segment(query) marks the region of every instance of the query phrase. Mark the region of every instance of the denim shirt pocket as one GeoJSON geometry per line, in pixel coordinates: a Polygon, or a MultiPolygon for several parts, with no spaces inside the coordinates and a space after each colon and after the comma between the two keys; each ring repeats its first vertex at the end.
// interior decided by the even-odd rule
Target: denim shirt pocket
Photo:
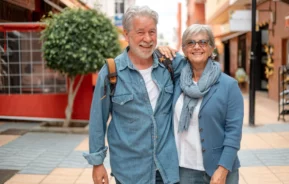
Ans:
{"type": "Polygon", "coordinates": [[[120,94],[122,95],[117,95],[112,97],[112,101],[113,103],[112,107],[112,111],[117,114],[114,114],[117,119],[123,121],[130,122],[135,120],[136,118],[134,113],[131,113],[135,110],[136,106],[133,102],[133,94],[120,94]]]}
{"type": "Polygon", "coordinates": [[[112,102],[113,102],[119,105],[123,105],[132,100],[133,100],[133,95],[131,94],[124,94],[126,95],[121,95],[113,96],[112,98],[112,102]]]}
{"type": "Polygon", "coordinates": [[[124,95],[119,95],[112,97],[114,115],[114,120],[119,128],[123,131],[127,133],[135,132],[139,130],[141,127],[141,125],[138,121],[137,113],[134,112],[136,108],[135,102],[134,104],[133,101],[133,94],[122,94],[124,95]]]}

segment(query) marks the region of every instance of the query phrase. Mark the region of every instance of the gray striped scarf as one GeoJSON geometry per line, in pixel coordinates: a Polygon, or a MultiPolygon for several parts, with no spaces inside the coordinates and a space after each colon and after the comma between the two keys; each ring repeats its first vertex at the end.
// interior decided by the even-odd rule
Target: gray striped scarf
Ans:
{"type": "Polygon", "coordinates": [[[220,64],[210,59],[208,59],[208,61],[204,70],[197,84],[194,83],[192,77],[193,79],[193,72],[191,68],[191,65],[189,61],[186,65],[182,70],[180,78],[180,86],[184,94],[184,101],[181,114],[178,130],[178,132],[183,132],[185,129],[187,132],[190,122],[190,120],[193,114],[194,109],[197,104],[198,100],[206,94],[207,94],[211,87],[218,79],[221,73],[221,71],[220,64]]]}

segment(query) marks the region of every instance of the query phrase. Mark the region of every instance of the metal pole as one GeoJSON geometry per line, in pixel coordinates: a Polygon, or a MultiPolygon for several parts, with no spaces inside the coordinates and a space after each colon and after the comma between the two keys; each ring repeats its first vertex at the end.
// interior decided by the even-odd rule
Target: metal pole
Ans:
{"type": "Polygon", "coordinates": [[[249,94],[249,124],[250,126],[254,126],[255,124],[255,79],[255,74],[256,56],[256,45],[257,47],[256,40],[256,0],[252,0],[252,26],[251,30],[252,35],[251,42],[251,49],[250,68],[250,75],[249,94]]]}

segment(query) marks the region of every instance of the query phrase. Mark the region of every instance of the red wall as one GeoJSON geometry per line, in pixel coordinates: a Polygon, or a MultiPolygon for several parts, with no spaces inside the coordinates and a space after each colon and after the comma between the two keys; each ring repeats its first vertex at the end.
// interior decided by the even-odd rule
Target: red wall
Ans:
{"type": "MultiPolygon", "coordinates": [[[[65,118],[65,113],[64,113],[67,103],[67,94],[15,94],[10,95],[0,95],[0,116],[21,116],[37,118],[37,117],[44,118],[65,118]]],[[[91,103],[93,93],[92,88],[92,79],[91,75],[86,75],[80,87],[75,99],[74,107],[74,111],[72,117],[74,119],[88,120],[89,118],[90,105],[91,103]]]]}

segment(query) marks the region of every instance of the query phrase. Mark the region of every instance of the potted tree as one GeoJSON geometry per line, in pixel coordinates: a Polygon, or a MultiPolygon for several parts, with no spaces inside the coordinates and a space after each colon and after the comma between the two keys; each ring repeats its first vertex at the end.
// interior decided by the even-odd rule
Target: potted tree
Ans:
{"type": "Polygon", "coordinates": [[[101,68],[105,62],[105,58],[115,57],[120,51],[120,45],[118,39],[118,32],[116,28],[112,23],[110,19],[106,17],[103,13],[93,10],[71,9],[66,9],[62,12],[57,14],[50,13],[48,17],[43,18],[46,26],[42,32],[41,39],[43,42],[43,56],[46,61],[46,66],[51,69],[66,75],[68,80],[68,98],[67,105],[65,112],[66,119],[63,123],[63,127],[69,127],[73,111],[74,100],[79,88],[85,74],[95,72],[101,68]],[[75,80],[77,76],[80,76],[79,80],[75,80]]]}

